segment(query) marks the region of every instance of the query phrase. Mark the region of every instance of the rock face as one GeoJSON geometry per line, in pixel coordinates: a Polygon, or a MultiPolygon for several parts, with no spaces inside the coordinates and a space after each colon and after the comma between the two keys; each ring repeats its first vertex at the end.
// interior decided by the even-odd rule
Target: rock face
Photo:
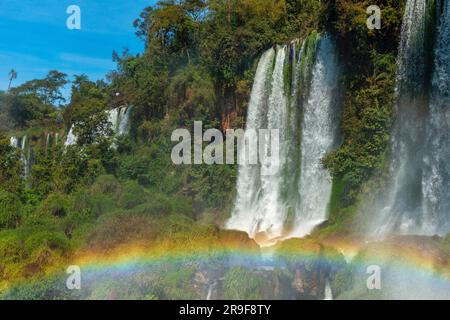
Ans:
{"type": "Polygon", "coordinates": [[[406,261],[412,260],[424,267],[431,269],[438,273],[450,275],[450,248],[445,246],[446,242],[443,238],[436,236],[432,237],[422,236],[407,236],[391,236],[387,238],[382,242],[369,244],[361,250],[360,256],[374,256],[381,260],[389,262],[394,261],[406,261]]]}
{"type": "Polygon", "coordinates": [[[349,264],[339,271],[331,287],[335,286],[335,293],[338,299],[450,299],[450,246],[449,239],[443,239],[439,237],[413,236],[391,236],[382,241],[367,243],[361,247],[358,253],[349,264]],[[380,286],[376,290],[368,287],[369,276],[378,277],[380,286]],[[369,267],[376,271],[369,272],[369,267]]]}
{"type": "Polygon", "coordinates": [[[214,300],[231,299],[263,299],[274,300],[285,299],[289,300],[300,299],[324,299],[326,294],[326,288],[345,263],[343,256],[331,249],[311,240],[299,239],[286,240],[276,247],[262,250],[256,244],[245,232],[220,230],[216,228],[214,237],[218,240],[219,248],[224,248],[215,255],[193,264],[189,263],[190,267],[194,266],[190,289],[198,299],[214,300]]]}
{"type": "MultiPolygon", "coordinates": [[[[332,249],[310,240],[300,239],[291,239],[283,242],[279,245],[269,254],[256,255],[252,258],[247,256],[235,258],[229,256],[221,260],[204,264],[202,269],[196,272],[194,279],[196,288],[203,288],[202,297],[208,299],[307,299],[325,299],[327,285],[346,264],[343,256],[332,249]]],[[[246,243],[241,240],[236,239],[237,243],[246,243]]],[[[233,232],[238,238],[241,233],[233,232]]],[[[331,290],[329,285],[327,290],[331,290]]]]}
{"type": "Polygon", "coordinates": [[[217,229],[217,236],[220,243],[230,249],[247,250],[256,252],[260,252],[260,248],[254,240],[249,238],[246,232],[233,230],[223,230],[217,229]]]}
{"type": "Polygon", "coordinates": [[[345,261],[343,256],[335,250],[314,241],[306,239],[290,239],[280,244],[276,252],[278,256],[286,262],[286,266],[293,276],[292,282],[293,296],[294,299],[325,299],[325,289],[328,281],[334,278],[338,271],[345,266],[345,261]]]}

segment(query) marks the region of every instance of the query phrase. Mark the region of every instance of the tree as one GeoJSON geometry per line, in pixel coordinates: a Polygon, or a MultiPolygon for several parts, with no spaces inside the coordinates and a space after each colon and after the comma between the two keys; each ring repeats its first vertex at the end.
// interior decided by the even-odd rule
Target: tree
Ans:
{"type": "Polygon", "coordinates": [[[108,105],[108,95],[107,84],[103,81],[94,82],[89,80],[87,76],[83,74],[81,75],[76,75],[72,85],[72,89],[71,100],[68,107],[65,112],[66,123],[74,126],[74,132],[77,137],[77,145],[82,146],[97,143],[99,138],[111,136],[112,132],[111,125],[108,119],[106,112],[108,105]]]}
{"type": "Polygon", "coordinates": [[[165,1],[159,1],[155,6],[151,6],[144,9],[139,18],[134,23],[135,28],[137,29],[136,34],[146,42],[147,53],[151,54],[175,55],[179,54],[190,62],[191,53],[197,46],[199,39],[200,23],[206,14],[206,2],[199,0],[185,0],[179,1],[167,0],[165,1]]]}
{"type": "Polygon", "coordinates": [[[56,106],[60,106],[65,100],[61,92],[62,87],[67,84],[67,75],[55,70],[53,70],[48,73],[46,77],[42,79],[35,79],[28,81],[17,87],[11,89],[11,103],[10,107],[11,113],[14,118],[20,125],[25,126],[30,120],[39,120],[37,121],[48,119],[55,115],[56,106]]]}
{"type": "Polygon", "coordinates": [[[15,69],[11,69],[11,71],[9,73],[9,79],[8,92],[10,89],[12,81],[16,79],[17,77],[17,73],[15,69]]]}
{"type": "Polygon", "coordinates": [[[133,106],[132,121],[132,130],[135,130],[143,120],[158,119],[162,119],[166,114],[167,100],[166,93],[168,86],[168,72],[167,67],[161,64],[149,55],[133,57],[126,52],[120,57],[115,54],[115,60],[118,65],[118,70],[109,75],[114,92],[119,92],[123,93],[126,102],[133,106]]]}
{"type": "Polygon", "coordinates": [[[62,87],[63,87],[68,83],[67,78],[67,74],[60,72],[56,70],[50,70],[44,79],[34,79],[26,82],[13,90],[15,94],[35,94],[41,99],[44,104],[49,105],[59,105],[65,101],[65,100],[61,92],[62,87]]]}

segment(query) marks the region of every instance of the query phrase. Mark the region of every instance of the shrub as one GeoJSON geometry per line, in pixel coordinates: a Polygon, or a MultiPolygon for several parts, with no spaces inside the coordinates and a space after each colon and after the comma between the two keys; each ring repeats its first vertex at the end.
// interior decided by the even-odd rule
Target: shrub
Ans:
{"type": "Polygon", "coordinates": [[[17,226],[20,220],[22,205],[19,198],[15,195],[9,192],[4,191],[0,191],[0,228],[13,228],[17,226]]]}
{"type": "Polygon", "coordinates": [[[165,216],[171,214],[178,214],[186,216],[192,218],[193,216],[194,209],[192,205],[192,201],[188,198],[181,196],[167,196],[163,194],[159,193],[150,193],[146,202],[132,209],[133,213],[143,214],[147,214],[155,216],[165,216]]]}
{"type": "Polygon", "coordinates": [[[53,216],[58,217],[63,217],[67,215],[70,209],[71,199],[66,195],[59,193],[51,193],[41,204],[39,210],[44,214],[53,216]]]}
{"type": "Polygon", "coordinates": [[[157,231],[155,227],[151,222],[151,220],[146,217],[134,214],[119,214],[111,217],[94,230],[88,237],[88,246],[95,249],[111,249],[123,244],[131,244],[135,242],[148,242],[155,239],[157,235],[157,231]]]}
{"type": "Polygon", "coordinates": [[[225,274],[223,282],[223,294],[225,299],[238,300],[244,299],[249,300],[255,300],[260,298],[261,287],[263,284],[260,278],[249,271],[242,267],[233,267],[225,274]]]}
{"type": "Polygon", "coordinates": [[[90,189],[90,191],[94,194],[104,194],[111,195],[115,197],[120,195],[122,188],[120,184],[117,180],[113,175],[103,175],[98,177],[93,185],[90,189]]]}
{"type": "Polygon", "coordinates": [[[139,185],[136,181],[128,181],[124,182],[123,191],[119,199],[119,205],[126,209],[130,209],[135,207],[145,202],[147,197],[147,196],[143,187],[139,185]]]}

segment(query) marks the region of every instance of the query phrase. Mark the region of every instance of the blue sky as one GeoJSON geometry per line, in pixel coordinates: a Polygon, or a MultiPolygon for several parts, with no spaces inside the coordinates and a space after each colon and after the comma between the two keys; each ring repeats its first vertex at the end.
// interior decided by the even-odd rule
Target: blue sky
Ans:
{"type": "Polygon", "coordinates": [[[18,73],[18,77],[13,86],[17,85],[34,78],[43,78],[49,70],[55,69],[71,75],[84,73],[94,80],[103,78],[108,71],[114,69],[115,65],[111,59],[113,49],[121,53],[125,47],[134,53],[142,52],[144,48],[144,43],[134,35],[133,22],[146,6],[154,4],[156,0],[4,0],[0,0],[0,90],[6,90],[8,85],[8,73],[13,67],[18,73]],[[65,24],[69,15],[65,12],[69,5],[78,5],[81,10],[81,30],[69,30],[65,24]]]}

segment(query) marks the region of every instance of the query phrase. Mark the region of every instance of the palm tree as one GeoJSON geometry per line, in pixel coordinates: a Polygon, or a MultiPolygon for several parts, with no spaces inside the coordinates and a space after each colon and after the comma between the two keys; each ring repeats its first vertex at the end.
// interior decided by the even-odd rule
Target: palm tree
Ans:
{"type": "Polygon", "coordinates": [[[9,80],[8,91],[10,90],[11,84],[13,80],[17,78],[17,74],[16,70],[12,69],[11,70],[9,73],[9,80]]]}

